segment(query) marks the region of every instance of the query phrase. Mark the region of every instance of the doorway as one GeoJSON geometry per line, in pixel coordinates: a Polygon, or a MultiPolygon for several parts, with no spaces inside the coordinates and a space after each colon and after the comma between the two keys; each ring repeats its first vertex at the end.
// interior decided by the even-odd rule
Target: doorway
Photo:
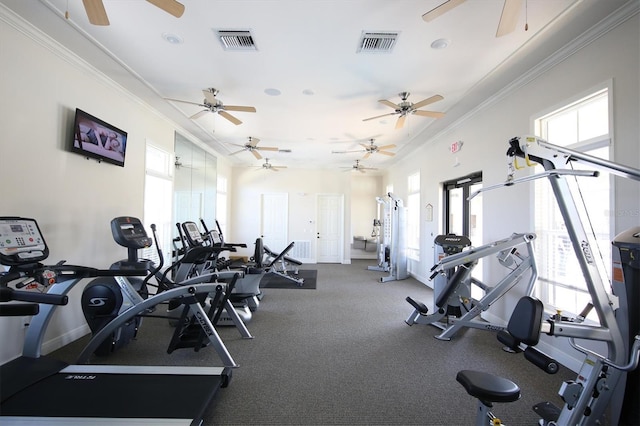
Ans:
{"type": "Polygon", "coordinates": [[[344,199],[343,195],[335,194],[317,194],[317,226],[316,231],[317,263],[341,263],[343,255],[344,227],[344,199]]]}

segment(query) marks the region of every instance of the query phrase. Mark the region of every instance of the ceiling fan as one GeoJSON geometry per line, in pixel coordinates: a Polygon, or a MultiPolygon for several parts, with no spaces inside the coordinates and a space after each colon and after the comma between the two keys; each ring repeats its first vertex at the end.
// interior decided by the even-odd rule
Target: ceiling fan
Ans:
{"type": "Polygon", "coordinates": [[[332,151],[332,153],[340,154],[342,153],[361,152],[365,152],[363,159],[368,158],[372,154],[377,153],[389,156],[394,156],[395,153],[385,150],[394,148],[397,146],[394,144],[386,145],[382,146],[378,146],[374,144],[374,139],[370,139],[370,145],[364,144],[360,144],[364,149],[355,150],[347,151],[332,151]]]}
{"type": "MultiPolygon", "coordinates": [[[[102,26],[106,26],[110,25],[108,17],[102,0],[82,0],[88,17],[91,24],[102,26]]],[[[178,18],[183,15],[185,8],[183,4],[175,0],[146,0],[150,3],[170,14],[178,18]]]]}
{"type": "Polygon", "coordinates": [[[265,163],[264,163],[259,167],[266,170],[279,171],[279,169],[287,168],[287,166],[277,166],[273,165],[270,163],[268,158],[265,158],[265,163]]]}
{"type": "Polygon", "coordinates": [[[251,106],[235,106],[225,105],[215,97],[219,92],[217,89],[209,88],[202,91],[205,97],[202,103],[199,103],[168,98],[164,99],[171,101],[195,105],[206,108],[189,117],[191,119],[196,119],[208,112],[217,113],[236,125],[242,124],[242,121],[241,121],[226,111],[256,112],[255,108],[251,106]]]}
{"type": "Polygon", "coordinates": [[[414,104],[406,100],[410,94],[409,92],[401,92],[399,95],[401,99],[400,103],[396,104],[388,100],[379,100],[379,102],[394,109],[394,112],[373,117],[362,120],[367,121],[391,115],[399,115],[395,128],[398,129],[403,127],[407,114],[414,114],[426,117],[437,118],[442,118],[445,114],[441,112],[419,110],[419,108],[444,99],[441,95],[435,95],[431,97],[414,104]]]}
{"type": "Polygon", "coordinates": [[[175,168],[177,169],[184,168],[182,167],[191,169],[194,168],[190,165],[186,165],[181,161],[181,157],[176,155],[175,157],[174,164],[175,168]]]}
{"type": "MultiPolygon", "coordinates": [[[[523,0],[504,0],[504,4],[496,34],[496,37],[501,37],[514,31],[518,20],[523,0]]],[[[424,21],[428,22],[438,17],[463,3],[466,0],[447,0],[438,6],[422,15],[424,21]]],[[[525,24],[525,31],[528,30],[528,24],[525,24]]]]}
{"type": "Polygon", "coordinates": [[[231,143],[229,144],[243,148],[229,155],[234,155],[244,151],[248,151],[253,154],[256,159],[260,160],[263,157],[259,154],[258,150],[267,151],[279,151],[279,148],[273,147],[258,147],[257,145],[260,140],[256,138],[249,137],[248,142],[243,145],[231,143]]]}
{"type": "Polygon", "coordinates": [[[358,171],[362,173],[366,173],[366,170],[377,170],[377,168],[366,167],[360,164],[360,160],[356,160],[355,164],[349,167],[342,167],[343,169],[347,169],[344,171],[358,171]]]}

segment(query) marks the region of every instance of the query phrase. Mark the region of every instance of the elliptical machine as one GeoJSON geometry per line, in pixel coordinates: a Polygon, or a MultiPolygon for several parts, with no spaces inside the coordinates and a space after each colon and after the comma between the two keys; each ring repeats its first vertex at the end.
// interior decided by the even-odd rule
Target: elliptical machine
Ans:
{"type": "MultiPolygon", "coordinates": [[[[204,262],[211,254],[211,250],[207,248],[197,251],[193,251],[162,273],[163,258],[159,249],[160,264],[156,267],[151,260],[138,258],[137,250],[150,247],[152,240],[147,234],[142,222],[137,218],[125,216],[116,218],[111,221],[111,228],[114,239],[118,244],[128,249],[128,258],[114,263],[110,270],[125,272],[146,277],[133,279],[118,275],[98,278],[90,282],[85,288],[81,299],[83,312],[94,337],[108,325],[112,325],[116,317],[123,322],[117,327],[110,327],[111,332],[95,349],[95,355],[105,356],[125,346],[135,338],[144,316],[155,316],[167,318],[167,315],[150,315],[155,308],[155,304],[133,316],[123,315],[128,311],[132,310],[153,296],[148,290],[150,278],[154,277],[158,283],[155,295],[169,291],[177,287],[210,284],[215,284],[215,291],[211,292],[217,304],[210,311],[208,320],[220,318],[220,311],[226,311],[243,338],[253,338],[243,322],[233,310],[228,298],[237,280],[237,274],[227,274],[224,278],[215,273],[175,282],[168,279],[167,274],[175,269],[191,269],[193,264],[204,262]],[[229,281],[225,286],[219,281],[229,281]]],[[[213,331],[205,332],[204,336],[199,333],[204,330],[200,324],[192,324],[191,320],[184,323],[176,323],[175,339],[181,339],[180,345],[171,343],[168,350],[169,354],[176,348],[193,347],[197,350],[211,341],[203,338],[214,336],[213,331]],[[193,335],[192,328],[199,330],[196,339],[187,343],[183,340],[186,335],[193,335]]],[[[194,303],[203,304],[207,293],[203,292],[194,300],[182,298],[169,299],[165,302],[177,312],[176,320],[194,303]]],[[[151,225],[156,246],[158,248],[155,226],[151,225]]],[[[214,339],[214,345],[221,346],[214,339]]],[[[225,350],[219,350],[224,354],[225,350]]]]}
{"type": "MultiPolygon", "coordinates": [[[[81,303],[84,316],[93,334],[100,330],[113,319],[132,306],[140,303],[146,299],[149,295],[147,283],[148,278],[115,276],[117,277],[102,277],[92,280],[85,288],[82,294],[81,303]]],[[[140,271],[146,275],[154,269],[153,261],[146,259],[139,259],[137,250],[151,247],[153,240],[148,237],[143,225],[139,219],[131,217],[117,217],[111,221],[111,229],[114,240],[120,245],[128,249],[128,258],[111,264],[110,270],[130,270],[140,271]]],[[[94,354],[100,356],[105,356],[123,347],[136,337],[139,328],[143,317],[137,316],[126,323],[112,334],[109,339],[104,340],[94,354]]]]}

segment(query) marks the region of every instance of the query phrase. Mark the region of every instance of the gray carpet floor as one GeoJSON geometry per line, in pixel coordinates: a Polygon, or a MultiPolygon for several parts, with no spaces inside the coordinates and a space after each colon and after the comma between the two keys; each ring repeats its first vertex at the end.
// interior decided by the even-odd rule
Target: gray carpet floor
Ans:
{"type": "MultiPolygon", "coordinates": [[[[557,392],[563,380],[575,378],[575,374],[563,367],[557,375],[549,376],[528,362],[521,355],[504,353],[493,332],[464,328],[449,342],[434,339],[440,330],[432,326],[421,325],[407,326],[404,321],[413,310],[404,297],[411,296],[432,306],[432,291],[414,279],[380,283],[379,278],[387,274],[366,269],[373,261],[356,260],[350,265],[318,264],[317,290],[266,289],[258,310],[247,325],[255,339],[243,339],[235,328],[221,327],[219,332],[232,356],[240,366],[234,370],[230,386],[221,390],[204,420],[205,425],[470,425],[475,421],[476,402],[454,379],[460,369],[475,369],[502,375],[518,383],[522,390],[522,399],[512,403],[495,405],[494,413],[508,425],[536,425],[537,418],[531,406],[545,400],[561,405],[557,392]]],[[[145,319],[137,340],[107,359],[94,357],[93,363],[218,366],[222,364],[211,347],[197,352],[184,348],[168,355],[166,349],[173,329],[162,319],[145,319]]],[[[52,354],[72,363],[87,339],[81,339],[52,354]]],[[[167,389],[165,403],[171,403],[171,396],[189,389],[167,389]]]]}

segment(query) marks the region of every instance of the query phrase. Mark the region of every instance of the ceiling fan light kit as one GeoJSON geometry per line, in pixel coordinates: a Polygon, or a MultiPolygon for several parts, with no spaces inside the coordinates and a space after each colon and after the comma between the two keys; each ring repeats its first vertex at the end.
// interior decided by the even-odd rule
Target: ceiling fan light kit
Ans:
{"type": "Polygon", "coordinates": [[[259,165],[259,169],[275,171],[276,172],[280,170],[278,169],[283,169],[288,167],[286,166],[277,166],[270,163],[268,158],[265,158],[265,162],[260,166],[259,165]]]}
{"type": "Polygon", "coordinates": [[[399,116],[394,128],[399,129],[403,127],[406,119],[406,115],[413,114],[425,117],[434,118],[438,119],[444,117],[445,114],[441,112],[420,110],[418,108],[425,106],[444,99],[441,95],[434,95],[428,98],[414,104],[408,101],[410,94],[409,92],[402,92],[397,95],[401,98],[401,102],[397,104],[387,100],[379,100],[380,103],[394,109],[394,112],[368,118],[367,118],[362,121],[368,121],[387,116],[395,115],[399,116]]]}
{"type": "Polygon", "coordinates": [[[256,111],[255,107],[250,106],[225,105],[215,97],[219,92],[219,90],[212,88],[203,89],[202,92],[205,98],[202,103],[199,103],[169,98],[164,98],[165,100],[199,106],[205,108],[189,117],[189,118],[194,120],[209,112],[216,113],[236,125],[242,124],[242,121],[226,111],[248,112],[255,113],[256,111]]]}
{"type": "MultiPolygon", "coordinates": [[[[248,142],[243,145],[231,143],[230,144],[241,148],[243,148],[239,150],[231,153],[230,155],[234,155],[244,151],[248,151],[253,154],[256,159],[260,160],[262,157],[259,153],[260,150],[265,151],[281,151],[276,147],[258,147],[257,145],[260,140],[256,138],[248,137],[248,142]]],[[[266,159],[266,163],[268,163],[268,159],[266,159]]]]}
{"type": "Polygon", "coordinates": [[[360,163],[360,160],[356,160],[355,164],[349,167],[341,167],[346,170],[343,171],[357,171],[361,173],[366,173],[367,170],[377,170],[377,168],[367,167],[366,167],[360,163]]]}
{"type": "Polygon", "coordinates": [[[351,153],[358,152],[364,152],[365,154],[363,158],[364,159],[368,158],[371,154],[377,153],[388,156],[393,156],[396,154],[386,150],[395,148],[396,146],[395,144],[391,144],[382,146],[375,145],[375,140],[370,138],[370,144],[359,144],[364,148],[362,149],[347,151],[332,151],[332,153],[337,154],[351,153]]]}

